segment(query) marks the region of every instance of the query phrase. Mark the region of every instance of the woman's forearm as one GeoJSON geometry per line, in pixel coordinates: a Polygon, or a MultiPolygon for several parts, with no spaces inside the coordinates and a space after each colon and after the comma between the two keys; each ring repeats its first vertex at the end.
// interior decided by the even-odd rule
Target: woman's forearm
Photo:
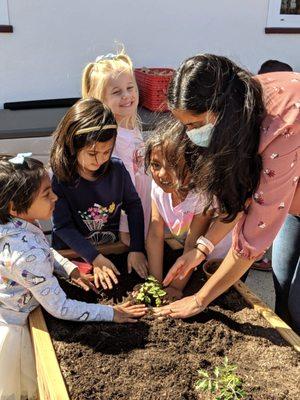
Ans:
{"type": "Polygon", "coordinates": [[[205,236],[206,238],[212,242],[215,246],[233,229],[236,224],[243,214],[243,212],[240,212],[237,216],[232,222],[227,223],[220,221],[220,217],[215,221],[213,223],[210,227],[205,236]]]}
{"type": "Polygon", "coordinates": [[[236,255],[231,248],[220,266],[217,270],[200,290],[197,295],[197,297],[202,305],[206,307],[215,299],[223,293],[236,282],[240,279],[243,274],[248,270],[254,261],[242,258],[236,255]]]}

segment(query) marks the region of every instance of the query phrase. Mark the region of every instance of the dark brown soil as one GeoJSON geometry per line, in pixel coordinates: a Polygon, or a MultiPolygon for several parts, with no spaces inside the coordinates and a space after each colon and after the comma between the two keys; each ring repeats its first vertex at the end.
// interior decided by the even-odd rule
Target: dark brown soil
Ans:
{"type": "MultiPolygon", "coordinates": [[[[216,365],[220,365],[226,355],[230,363],[238,366],[237,373],[243,380],[247,399],[260,400],[299,400],[300,376],[298,355],[257,313],[249,308],[239,294],[232,290],[220,298],[204,312],[193,318],[186,320],[166,319],[160,322],[149,315],[135,324],[120,325],[113,323],[79,323],[64,321],[47,316],[47,323],[66,383],[72,400],[183,400],[210,399],[209,394],[195,391],[194,387],[199,367],[211,371],[216,365]]],[[[124,272],[119,287],[111,293],[103,293],[101,303],[107,303],[120,300],[139,281],[134,273],[129,276],[124,272]]],[[[70,297],[91,302],[99,301],[92,293],[87,293],[63,281],[62,285],[70,297]]],[[[192,283],[187,290],[188,294],[195,291],[196,286],[202,286],[205,278],[201,272],[196,272],[192,278],[192,283]]],[[[124,256],[113,259],[119,266],[125,262],[124,256]]]]}

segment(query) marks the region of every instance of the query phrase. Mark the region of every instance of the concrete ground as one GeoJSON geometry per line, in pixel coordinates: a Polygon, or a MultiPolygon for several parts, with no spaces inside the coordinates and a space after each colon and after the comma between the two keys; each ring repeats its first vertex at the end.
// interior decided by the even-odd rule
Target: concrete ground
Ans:
{"type": "Polygon", "coordinates": [[[274,310],[275,302],[275,295],[272,274],[272,272],[267,272],[250,269],[248,276],[246,280],[246,285],[268,305],[274,310]]]}

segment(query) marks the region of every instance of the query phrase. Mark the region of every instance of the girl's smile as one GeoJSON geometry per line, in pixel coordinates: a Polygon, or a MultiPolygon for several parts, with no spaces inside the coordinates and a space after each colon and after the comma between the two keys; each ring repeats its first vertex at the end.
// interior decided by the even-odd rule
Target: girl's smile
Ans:
{"type": "Polygon", "coordinates": [[[157,146],[152,149],[150,160],[150,170],[153,178],[156,184],[162,188],[165,193],[171,193],[175,191],[177,181],[176,180],[173,172],[171,167],[163,160],[163,155],[160,147],[157,146]]]}
{"type": "Polygon", "coordinates": [[[104,101],[107,106],[111,109],[118,123],[122,122],[122,120],[132,117],[136,112],[137,107],[138,103],[138,94],[137,87],[135,81],[131,72],[127,71],[122,71],[117,75],[113,76],[108,80],[105,91],[104,96],[104,101]]]}

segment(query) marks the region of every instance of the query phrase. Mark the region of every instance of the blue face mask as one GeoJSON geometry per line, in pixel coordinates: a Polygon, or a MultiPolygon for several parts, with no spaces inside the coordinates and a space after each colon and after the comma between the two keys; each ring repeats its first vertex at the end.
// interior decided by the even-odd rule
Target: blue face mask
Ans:
{"type": "Polygon", "coordinates": [[[210,123],[206,124],[206,125],[187,131],[187,134],[189,138],[192,142],[198,146],[203,147],[208,147],[210,143],[214,127],[214,125],[210,123]]]}

